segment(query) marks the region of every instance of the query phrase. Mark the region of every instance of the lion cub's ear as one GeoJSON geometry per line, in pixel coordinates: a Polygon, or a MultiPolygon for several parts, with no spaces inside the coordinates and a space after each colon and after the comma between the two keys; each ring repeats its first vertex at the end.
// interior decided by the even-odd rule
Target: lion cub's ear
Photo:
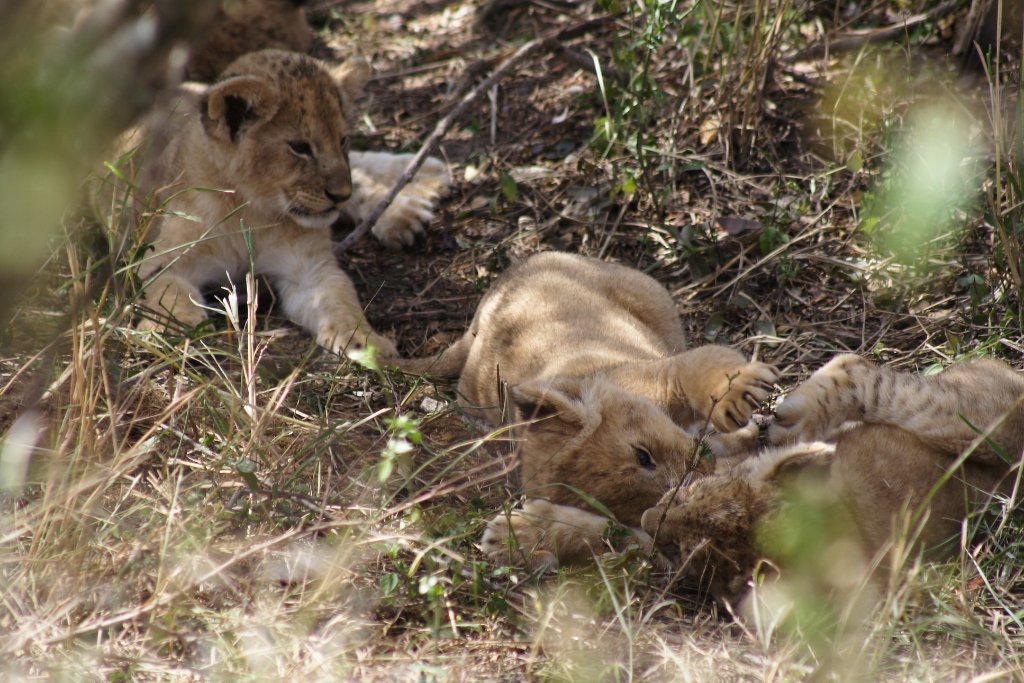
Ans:
{"type": "Polygon", "coordinates": [[[523,420],[538,420],[537,427],[542,429],[568,426],[577,430],[599,418],[596,411],[584,398],[583,387],[575,379],[562,379],[554,381],[533,380],[509,387],[509,396],[518,409],[523,420]]]}
{"type": "Polygon", "coordinates": [[[240,133],[264,122],[273,117],[279,106],[279,99],[270,83],[260,77],[248,75],[242,75],[229,78],[211,85],[202,100],[200,106],[203,125],[209,135],[227,142],[237,142],[240,133]]]}
{"type": "Polygon", "coordinates": [[[372,74],[372,68],[369,62],[361,57],[351,57],[332,70],[332,74],[337,85],[342,98],[346,105],[346,115],[350,117],[353,115],[353,104],[362,94],[364,89],[372,74]]]}
{"type": "Polygon", "coordinates": [[[835,445],[821,442],[808,442],[782,448],[765,453],[758,457],[765,459],[765,466],[761,471],[761,477],[764,482],[783,486],[797,476],[808,475],[825,478],[833,462],[835,454],[835,445]]]}

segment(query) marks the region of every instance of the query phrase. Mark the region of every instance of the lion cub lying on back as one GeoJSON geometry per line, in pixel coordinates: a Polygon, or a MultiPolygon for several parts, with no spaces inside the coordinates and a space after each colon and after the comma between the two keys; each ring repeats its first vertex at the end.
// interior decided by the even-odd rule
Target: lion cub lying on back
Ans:
{"type": "MultiPolygon", "coordinates": [[[[753,409],[767,396],[778,373],[772,366],[746,360],[733,349],[713,345],[686,351],[684,334],[672,299],[655,280],[633,269],[577,255],[544,252],[508,269],[484,297],[466,334],[437,357],[394,362],[406,371],[457,377],[461,405],[492,423],[517,424],[522,490],[531,498],[524,510],[492,519],[482,543],[493,559],[509,559],[511,534],[520,550],[511,557],[535,566],[589,559],[599,548],[607,519],[579,508],[589,507],[585,496],[593,496],[623,524],[638,526],[643,512],[685,475],[712,467],[700,454],[698,433],[709,423],[721,433],[735,432],[746,425],[753,409]]],[[[730,441],[727,434],[709,440],[719,456],[748,445],[749,429],[730,441]]]]}
{"type": "MultiPolygon", "coordinates": [[[[362,311],[353,283],[337,264],[330,239],[331,224],[344,212],[358,220],[391,186],[411,157],[384,153],[348,153],[354,102],[370,74],[364,61],[347,62],[333,74],[323,63],[302,54],[273,50],[250,53],[233,62],[213,85],[185,84],[145,122],[125,146],[140,145],[131,162],[141,165],[133,184],[136,200],[156,208],[147,236],[155,248],[142,262],[138,271],[145,284],[144,301],[154,316],[140,323],[142,329],[162,328],[169,318],[191,327],[205,320],[201,287],[252,270],[270,277],[286,315],[314,335],[319,344],[335,352],[372,344],[385,353],[394,353],[393,342],[373,332],[362,311]]],[[[411,243],[414,234],[431,215],[435,200],[448,189],[449,178],[443,162],[431,158],[375,225],[374,234],[389,247],[411,243]]]]}
{"type": "Polygon", "coordinates": [[[890,548],[895,520],[902,512],[925,513],[915,530],[917,547],[942,552],[941,542],[958,537],[962,520],[996,496],[1009,496],[1016,483],[1024,450],[1024,377],[997,360],[958,363],[937,376],[925,377],[893,372],[850,354],[836,357],[790,394],[780,406],[768,437],[776,444],[797,443],[745,459],[735,466],[696,481],[643,514],[642,526],[667,551],[684,562],[683,574],[706,583],[715,597],[727,601],[744,593],[756,562],[765,557],[784,564],[772,533],[786,513],[787,488],[794,475],[813,471],[822,478],[816,491],[836,504],[868,560],[890,548]]]}

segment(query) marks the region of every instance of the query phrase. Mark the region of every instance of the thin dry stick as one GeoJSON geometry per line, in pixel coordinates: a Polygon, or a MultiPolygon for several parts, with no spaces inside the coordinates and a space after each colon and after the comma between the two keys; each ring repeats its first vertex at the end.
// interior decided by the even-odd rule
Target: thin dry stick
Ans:
{"type": "Polygon", "coordinates": [[[828,54],[858,49],[866,44],[886,41],[903,36],[911,28],[929,21],[935,21],[956,9],[960,0],[947,0],[925,12],[907,17],[901,21],[886,27],[868,29],[851,33],[847,36],[833,39],[829,41],[812,45],[784,58],[784,62],[790,63],[822,58],[828,54]]]}
{"type": "Polygon", "coordinates": [[[436,126],[385,198],[378,203],[363,219],[353,231],[335,246],[335,253],[340,255],[366,234],[399,193],[413,177],[427,158],[463,111],[484,92],[486,92],[516,64],[544,44],[544,39],[537,38],[526,43],[507,59],[486,79],[464,97],[436,126]]]}
{"type": "Polygon", "coordinates": [[[465,109],[483,93],[487,92],[514,66],[540,48],[555,49],[561,45],[559,41],[580,34],[593,27],[604,23],[609,18],[602,18],[598,21],[591,20],[558,32],[554,35],[548,35],[534,39],[524,44],[494,70],[491,75],[463,97],[458,103],[436,126],[385,198],[378,203],[363,219],[354,230],[335,246],[335,253],[340,254],[344,252],[365,235],[372,227],[399,193],[413,177],[427,158],[465,109]]]}

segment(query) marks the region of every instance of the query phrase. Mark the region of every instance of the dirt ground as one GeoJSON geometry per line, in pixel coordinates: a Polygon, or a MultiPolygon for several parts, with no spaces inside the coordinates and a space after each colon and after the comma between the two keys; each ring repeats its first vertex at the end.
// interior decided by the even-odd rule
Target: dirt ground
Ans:
{"type": "MultiPolygon", "coordinates": [[[[971,231],[962,237],[964,267],[943,272],[925,288],[918,282],[893,282],[884,260],[857,236],[857,205],[872,178],[867,170],[852,171],[820,154],[835,143],[820,123],[819,102],[828,88],[828,65],[803,64],[774,71],[759,104],[765,111],[752,153],[730,158],[721,138],[702,144],[699,119],[673,122],[673,145],[683,162],[662,210],[663,221],[640,191],[626,198],[614,192],[619,166],[636,167],[630,158],[597,158],[589,146],[600,111],[597,78],[563,55],[544,52],[526,61],[498,86],[494,105],[483,97],[439,147],[457,179],[452,195],[418,247],[396,255],[365,239],[345,258],[345,266],[361,285],[371,320],[398,340],[403,353],[431,353],[459,335],[491,278],[511,262],[542,250],[564,250],[612,258],[649,272],[674,293],[691,339],[732,343],[802,374],[838,351],[875,352],[897,366],[917,364],[912,354],[923,348],[943,348],[948,340],[934,336],[952,328],[967,345],[991,329],[972,320],[956,284],[991,247],[991,236],[971,231]],[[765,230],[777,230],[786,242],[782,253],[764,253],[765,230]],[[513,199],[503,194],[498,180],[504,174],[518,179],[513,199]]],[[[362,23],[375,27],[352,41],[343,35],[335,46],[337,54],[372,52],[379,73],[369,88],[368,112],[375,129],[366,145],[412,152],[431,129],[453,91],[465,91],[467,67],[511,53],[501,42],[571,24],[587,9],[571,14],[534,3],[501,5],[502,29],[497,35],[473,26],[480,8],[406,9],[401,4],[375,3],[371,12],[352,4],[362,23]]],[[[612,47],[615,22],[574,43],[604,56],[612,47]]],[[[951,74],[956,66],[940,46],[919,48],[930,68],[951,74]]],[[[977,89],[976,74],[953,78],[977,89]]],[[[724,104],[711,101],[709,112],[724,104]]]]}

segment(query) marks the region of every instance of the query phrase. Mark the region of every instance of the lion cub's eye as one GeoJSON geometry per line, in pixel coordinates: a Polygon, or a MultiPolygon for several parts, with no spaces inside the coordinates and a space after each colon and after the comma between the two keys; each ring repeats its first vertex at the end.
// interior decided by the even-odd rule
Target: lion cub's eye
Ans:
{"type": "Polygon", "coordinates": [[[308,142],[299,140],[301,141],[290,141],[287,143],[291,152],[297,156],[305,158],[311,157],[313,153],[312,147],[308,142]]]}
{"type": "Polygon", "coordinates": [[[350,139],[348,135],[343,134],[340,138],[340,146],[342,150],[348,150],[350,143],[350,139]]]}
{"type": "Polygon", "coordinates": [[[656,468],[656,464],[653,459],[649,451],[642,447],[635,446],[634,451],[638,464],[643,468],[649,470],[653,470],[656,468]]]}

